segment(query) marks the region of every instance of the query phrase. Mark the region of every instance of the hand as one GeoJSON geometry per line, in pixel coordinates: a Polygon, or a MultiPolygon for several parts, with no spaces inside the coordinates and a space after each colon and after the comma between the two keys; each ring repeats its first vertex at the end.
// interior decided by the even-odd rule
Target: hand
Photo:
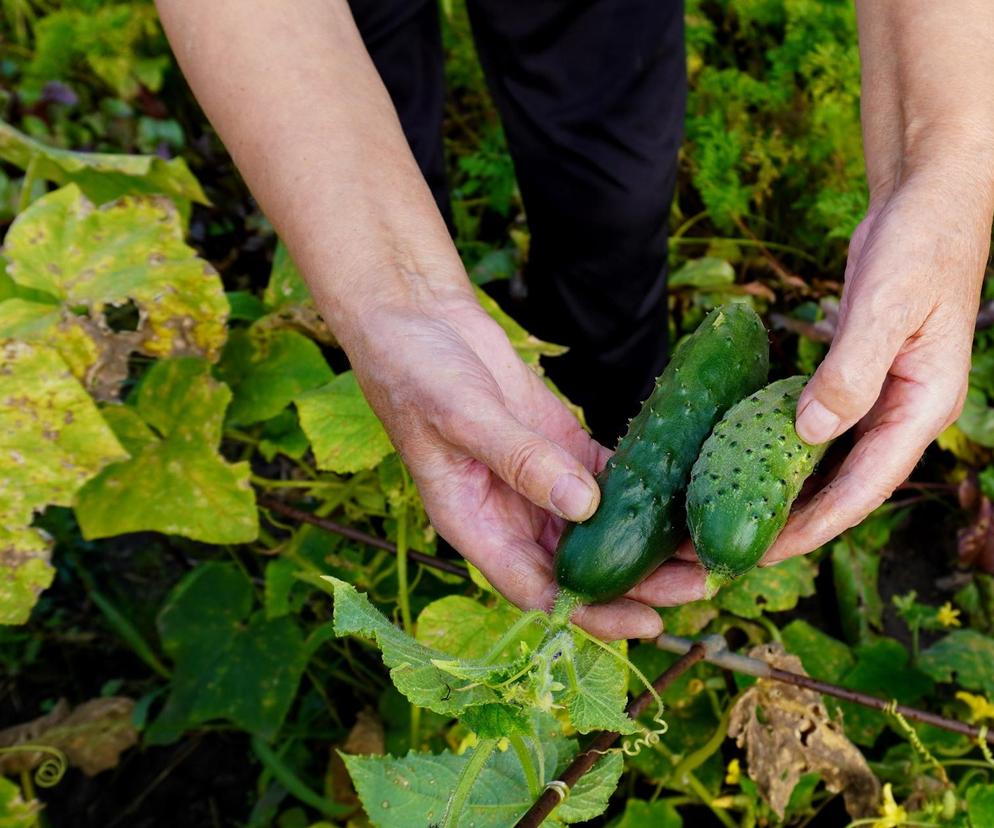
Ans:
{"type": "Polygon", "coordinates": [[[869,213],[853,235],[837,331],[831,349],[798,401],[797,430],[811,444],[832,439],[856,424],[856,443],[832,480],[796,513],[765,558],[765,565],[813,550],[859,522],[884,501],[906,479],[930,442],[959,416],[966,393],[973,333],[991,230],[989,212],[971,207],[968,191],[958,192],[953,180],[923,179],[904,184],[869,213]]]}
{"type": "MultiPolygon", "coordinates": [[[[349,354],[360,385],[411,472],[432,523],[443,537],[474,564],[503,595],[522,608],[549,610],[557,593],[552,570],[553,554],[566,519],[581,520],[591,516],[599,501],[599,491],[592,474],[602,468],[611,453],[591,438],[568,409],[519,358],[502,330],[469,295],[432,308],[430,316],[406,306],[376,310],[365,317],[361,341],[351,343],[349,354]]],[[[601,638],[651,637],[662,631],[658,613],[640,601],[623,598],[609,604],[582,608],[573,620],[601,638]]],[[[641,600],[653,603],[652,591],[636,590],[641,600]]]]}

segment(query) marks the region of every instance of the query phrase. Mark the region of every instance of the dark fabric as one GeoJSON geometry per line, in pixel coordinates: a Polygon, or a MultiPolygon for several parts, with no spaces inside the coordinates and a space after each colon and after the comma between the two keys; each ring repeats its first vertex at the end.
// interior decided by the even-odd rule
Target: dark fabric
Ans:
{"type": "Polygon", "coordinates": [[[350,0],[351,10],[366,47],[390,95],[413,153],[451,230],[452,224],[441,129],[445,97],[444,64],[438,4],[430,0],[350,0]]]}
{"type": "MultiPolygon", "coordinates": [[[[508,138],[531,233],[526,300],[508,307],[535,335],[570,346],[570,354],[547,361],[548,374],[570,398],[583,406],[595,437],[612,445],[665,365],[667,340],[666,291],[667,218],[674,187],[686,92],[682,1],[670,0],[467,0],[477,48],[508,138]]],[[[439,48],[436,4],[381,0],[353,0],[353,10],[375,61],[393,97],[419,161],[431,182],[438,173],[433,153],[423,162],[418,152],[441,127],[441,79],[434,95],[421,88],[440,65],[423,50],[439,48]],[[422,69],[396,65],[414,53],[422,69]],[[411,86],[431,105],[411,102],[411,86]],[[418,47],[406,42],[415,35],[423,39],[418,47]]],[[[432,187],[444,205],[444,188],[432,187]]]]}

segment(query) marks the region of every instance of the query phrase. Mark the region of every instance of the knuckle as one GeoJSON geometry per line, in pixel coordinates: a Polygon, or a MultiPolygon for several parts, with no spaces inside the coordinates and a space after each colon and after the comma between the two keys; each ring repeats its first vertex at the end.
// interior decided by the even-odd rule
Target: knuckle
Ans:
{"type": "Polygon", "coordinates": [[[544,452],[544,447],[539,440],[524,440],[517,443],[507,454],[504,460],[501,475],[516,491],[523,491],[531,488],[535,474],[540,469],[544,452]]]}
{"type": "Polygon", "coordinates": [[[865,363],[856,363],[852,360],[843,360],[838,359],[825,361],[818,371],[816,396],[820,397],[830,409],[843,416],[858,416],[871,405],[879,392],[879,387],[871,387],[873,380],[865,363]]]}

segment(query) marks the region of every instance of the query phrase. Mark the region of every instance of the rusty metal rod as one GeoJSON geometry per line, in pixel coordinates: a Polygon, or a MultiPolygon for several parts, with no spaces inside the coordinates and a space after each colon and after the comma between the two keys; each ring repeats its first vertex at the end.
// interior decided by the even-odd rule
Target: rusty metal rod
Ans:
{"type": "MultiPolygon", "coordinates": [[[[308,523],[329,532],[397,555],[397,549],[393,543],[352,527],[346,526],[295,507],[269,495],[257,494],[257,503],[262,507],[300,522],[308,523]]],[[[438,569],[463,578],[469,577],[466,567],[454,562],[424,554],[415,550],[408,549],[407,557],[420,564],[438,569]]]]}

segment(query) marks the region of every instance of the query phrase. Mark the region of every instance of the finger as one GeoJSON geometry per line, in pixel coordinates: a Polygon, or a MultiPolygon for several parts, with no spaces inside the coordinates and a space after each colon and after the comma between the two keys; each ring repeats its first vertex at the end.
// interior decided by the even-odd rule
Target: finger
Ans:
{"type": "Polygon", "coordinates": [[[470,398],[444,414],[438,424],[439,430],[446,439],[459,446],[487,466],[510,487],[533,503],[568,520],[581,522],[594,513],[601,493],[591,473],[582,462],[557,443],[523,426],[496,397],[481,393],[470,398]]]}
{"type": "Polygon", "coordinates": [[[664,563],[643,581],[627,593],[628,597],[654,607],[664,607],[675,606],[706,598],[705,584],[706,572],[698,562],[682,560],[674,558],[664,563]]]}
{"type": "Polygon", "coordinates": [[[885,296],[879,295],[876,288],[871,287],[858,295],[849,297],[846,312],[827,355],[802,393],[797,405],[796,428],[800,438],[811,444],[821,444],[838,436],[866,415],[878,398],[892,364],[909,335],[906,309],[891,306],[906,300],[893,292],[885,296]]]}
{"type": "Polygon", "coordinates": [[[663,630],[662,618],[652,608],[641,602],[625,598],[621,598],[606,604],[597,604],[580,607],[572,617],[573,622],[592,634],[605,641],[615,641],[628,638],[647,639],[656,638],[663,630]]]}
{"type": "Polygon", "coordinates": [[[903,379],[891,378],[885,389],[883,400],[868,429],[854,446],[835,477],[789,520],[785,528],[764,558],[761,565],[768,565],[787,558],[812,551],[861,521],[885,501],[910,474],[922,454],[937,433],[943,429],[950,417],[949,407],[958,397],[958,391],[943,387],[929,388],[903,379]]]}
{"type": "MultiPolygon", "coordinates": [[[[473,562],[493,586],[511,602],[523,609],[551,610],[558,592],[552,573],[552,555],[539,545],[523,538],[515,539],[503,537],[499,549],[491,548],[473,556],[473,562]]],[[[662,632],[662,623],[657,613],[645,604],[625,599],[620,599],[609,604],[581,607],[574,614],[572,620],[593,635],[608,641],[630,638],[651,638],[662,632]]]]}

